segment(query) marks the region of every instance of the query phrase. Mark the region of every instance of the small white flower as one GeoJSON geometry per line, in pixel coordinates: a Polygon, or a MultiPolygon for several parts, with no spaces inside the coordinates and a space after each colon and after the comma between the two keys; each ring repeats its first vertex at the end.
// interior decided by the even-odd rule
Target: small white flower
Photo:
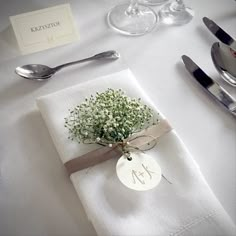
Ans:
{"type": "Polygon", "coordinates": [[[107,146],[112,147],[112,144],[111,143],[107,146]]]}

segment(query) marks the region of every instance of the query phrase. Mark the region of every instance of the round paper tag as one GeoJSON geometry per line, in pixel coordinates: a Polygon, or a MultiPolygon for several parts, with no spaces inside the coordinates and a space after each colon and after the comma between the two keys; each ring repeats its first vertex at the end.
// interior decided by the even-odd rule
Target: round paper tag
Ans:
{"type": "Polygon", "coordinates": [[[117,175],[120,181],[127,187],[134,190],[140,191],[144,191],[149,190],[155,187],[159,184],[162,175],[160,166],[158,164],[152,157],[146,154],[140,152],[138,153],[130,153],[130,158],[132,158],[132,160],[128,160],[126,155],[121,156],[117,163],[116,168],[117,175]]]}

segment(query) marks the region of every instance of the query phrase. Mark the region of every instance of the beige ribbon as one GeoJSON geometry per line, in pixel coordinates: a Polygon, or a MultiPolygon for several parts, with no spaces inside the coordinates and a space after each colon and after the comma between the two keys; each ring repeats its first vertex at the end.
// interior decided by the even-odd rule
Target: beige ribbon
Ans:
{"type": "MultiPolygon", "coordinates": [[[[85,154],[68,161],[64,164],[70,176],[73,173],[86,168],[93,166],[110,159],[113,158],[118,158],[123,155],[123,153],[119,145],[120,144],[113,144],[112,148],[108,146],[101,147],[85,154]]],[[[126,142],[128,141],[130,145],[137,147],[140,149],[144,146],[151,142],[151,141],[156,140],[165,134],[171,131],[173,129],[172,128],[168,122],[164,119],[161,119],[157,125],[155,125],[151,126],[131,136],[126,142]]]]}

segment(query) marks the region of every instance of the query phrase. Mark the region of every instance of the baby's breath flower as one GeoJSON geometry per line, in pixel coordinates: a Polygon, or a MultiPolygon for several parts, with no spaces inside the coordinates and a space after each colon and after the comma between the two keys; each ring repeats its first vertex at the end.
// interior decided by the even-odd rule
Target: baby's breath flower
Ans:
{"type": "Polygon", "coordinates": [[[65,120],[65,127],[68,128],[70,134],[69,138],[73,140],[76,139],[78,142],[95,143],[105,144],[110,146],[114,143],[123,141],[133,134],[151,125],[156,124],[157,120],[155,121],[152,109],[142,103],[140,98],[137,99],[126,96],[122,90],[107,89],[107,90],[101,93],[96,92],[96,96],[91,95],[90,98],[86,98],[84,102],[76,106],[73,110],[69,110],[69,116],[65,120]]]}

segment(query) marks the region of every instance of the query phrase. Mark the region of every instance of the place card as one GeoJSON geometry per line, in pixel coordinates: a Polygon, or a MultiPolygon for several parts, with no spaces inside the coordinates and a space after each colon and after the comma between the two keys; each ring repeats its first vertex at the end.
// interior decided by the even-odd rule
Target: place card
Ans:
{"type": "Polygon", "coordinates": [[[16,36],[17,41],[22,54],[27,54],[66,44],[73,42],[79,39],[78,32],[71,11],[70,4],[65,4],[39,10],[18,15],[12,16],[10,18],[11,23],[16,36]]]}

